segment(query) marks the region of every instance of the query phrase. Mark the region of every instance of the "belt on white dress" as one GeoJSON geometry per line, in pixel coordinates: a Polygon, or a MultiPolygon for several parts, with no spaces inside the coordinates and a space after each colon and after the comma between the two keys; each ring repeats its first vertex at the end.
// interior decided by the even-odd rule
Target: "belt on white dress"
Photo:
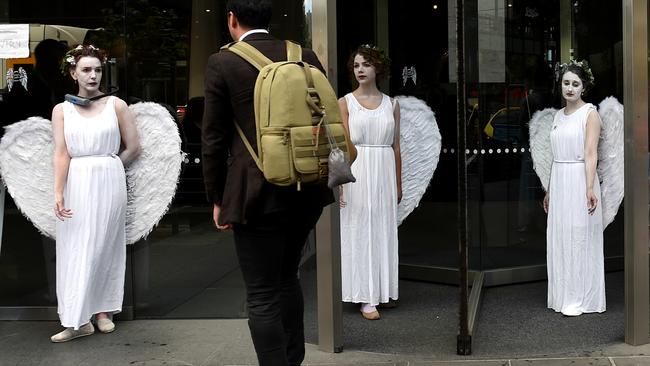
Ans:
{"type": "Polygon", "coordinates": [[[71,156],[71,159],[84,158],[102,157],[117,158],[117,155],[114,153],[107,153],[103,154],[93,154],[83,155],[71,156]]]}
{"type": "Polygon", "coordinates": [[[556,163],[569,164],[574,164],[583,163],[586,161],[582,160],[555,160],[552,162],[556,163]]]}
{"type": "Polygon", "coordinates": [[[378,144],[359,144],[354,146],[359,147],[364,147],[379,148],[383,148],[392,147],[392,145],[378,144]]]}

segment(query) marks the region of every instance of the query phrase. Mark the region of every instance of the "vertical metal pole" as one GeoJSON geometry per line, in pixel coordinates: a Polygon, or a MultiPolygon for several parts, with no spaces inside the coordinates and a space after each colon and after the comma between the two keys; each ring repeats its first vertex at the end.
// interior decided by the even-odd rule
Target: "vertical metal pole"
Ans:
{"type": "Polygon", "coordinates": [[[228,42],[220,38],[221,32],[214,31],[216,27],[226,23],[222,10],[214,8],[214,1],[210,0],[192,0],[192,15],[190,29],[191,37],[190,35],[189,83],[189,98],[200,96],[204,96],[204,79],[203,74],[205,71],[208,59],[211,54],[218,51],[221,45],[228,42]],[[211,10],[209,13],[205,10],[211,10]]]}
{"type": "Polygon", "coordinates": [[[632,345],[649,344],[649,292],[648,221],[648,27],[648,18],[647,0],[623,0],[623,44],[624,66],[625,136],[625,165],[624,169],[625,183],[625,221],[624,225],[625,247],[625,342],[632,345]]]}
{"type": "Polygon", "coordinates": [[[1,256],[1,251],[3,228],[4,216],[5,196],[5,189],[4,185],[0,182],[0,254],[1,256]]]}
{"type": "MultiPolygon", "coordinates": [[[[343,348],[342,319],[341,284],[340,222],[338,205],[334,204],[326,207],[316,228],[317,284],[318,340],[319,349],[326,352],[341,352],[343,348]]],[[[312,47],[327,71],[330,82],[336,91],[337,70],[336,33],[336,0],[313,0],[312,7],[312,47]]]]}
{"type": "MultiPolygon", "coordinates": [[[[375,0],[375,35],[376,33],[375,44],[385,51],[388,56],[390,54],[389,43],[389,0],[375,0]]],[[[388,78],[381,78],[379,82],[380,90],[387,94],[389,93],[389,82],[388,78]]]]}
{"type": "Polygon", "coordinates": [[[467,220],[467,183],[466,152],[466,121],[465,117],[466,103],[466,96],[464,62],[464,0],[456,0],[456,9],[457,69],[457,135],[458,157],[457,165],[458,169],[458,236],[459,258],[459,294],[460,298],[459,315],[459,332],[457,340],[457,355],[471,355],[471,337],[469,333],[468,312],[468,263],[467,220]]]}
{"type": "Polygon", "coordinates": [[[573,47],[573,11],[572,0],[561,0],[560,3],[560,60],[565,63],[571,60],[573,47]]]}

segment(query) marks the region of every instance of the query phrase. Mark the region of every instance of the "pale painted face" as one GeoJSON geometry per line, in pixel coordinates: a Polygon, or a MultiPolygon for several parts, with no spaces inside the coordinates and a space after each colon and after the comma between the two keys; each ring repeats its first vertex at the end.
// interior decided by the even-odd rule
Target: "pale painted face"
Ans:
{"type": "Polygon", "coordinates": [[[567,71],[562,78],[562,94],[564,99],[568,102],[576,102],[581,99],[582,94],[584,90],[584,86],[582,81],[577,74],[570,71],[567,71]]]}
{"type": "Polygon", "coordinates": [[[101,62],[97,57],[85,56],[79,59],[75,67],[71,72],[72,78],[77,81],[79,88],[79,94],[94,95],[98,93],[102,76],[102,66],[101,62]]]}
{"type": "Polygon", "coordinates": [[[354,58],[353,63],[353,67],[354,75],[357,81],[360,85],[368,83],[375,83],[376,77],[376,70],[374,66],[361,55],[357,54],[354,58]]]}

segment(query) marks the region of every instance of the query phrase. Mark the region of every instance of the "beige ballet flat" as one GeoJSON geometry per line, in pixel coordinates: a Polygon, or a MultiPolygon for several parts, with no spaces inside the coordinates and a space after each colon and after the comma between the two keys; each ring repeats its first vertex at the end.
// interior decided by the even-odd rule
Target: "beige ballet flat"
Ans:
{"type": "Polygon", "coordinates": [[[380,319],[380,315],[378,311],[375,311],[368,313],[361,311],[362,316],[366,319],[369,320],[378,320],[380,319]]]}
{"type": "Polygon", "coordinates": [[[91,323],[87,323],[79,328],[77,331],[72,328],[67,328],[61,332],[56,334],[51,337],[51,341],[54,343],[61,343],[65,342],[81,337],[92,335],[95,331],[93,326],[91,323]]]}
{"type": "Polygon", "coordinates": [[[110,333],[114,331],[115,329],[115,324],[108,318],[102,318],[96,321],[97,327],[101,333],[110,333]]]}

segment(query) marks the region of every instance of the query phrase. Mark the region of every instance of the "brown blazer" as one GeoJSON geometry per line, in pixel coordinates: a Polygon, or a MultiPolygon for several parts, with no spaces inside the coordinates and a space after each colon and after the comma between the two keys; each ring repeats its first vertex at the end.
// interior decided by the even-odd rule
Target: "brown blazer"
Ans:
{"type": "MultiPolygon", "coordinates": [[[[210,56],[205,73],[205,108],[202,126],[202,140],[203,172],[208,200],[221,206],[220,224],[231,223],[246,223],[252,219],[262,218],[265,214],[286,210],[296,210],[316,206],[321,207],[333,202],[332,192],[325,186],[302,186],[301,191],[297,191],[295,187],[280,187],[267,182],[253,160],[235,129],[233,120],[237,120],[251,144],[257,151],[253,101],[254,87],[258,72],[252,65],[230,51],[223,50],[210,56]]],[[[264,33],[252,33],[244,39],[273,61],[286,60],[286,47],[284,42],[264,33]]],[[[312,50],[303,48],[303,60],[317,67],[323,71],[323,67],[312,50]]]]}

